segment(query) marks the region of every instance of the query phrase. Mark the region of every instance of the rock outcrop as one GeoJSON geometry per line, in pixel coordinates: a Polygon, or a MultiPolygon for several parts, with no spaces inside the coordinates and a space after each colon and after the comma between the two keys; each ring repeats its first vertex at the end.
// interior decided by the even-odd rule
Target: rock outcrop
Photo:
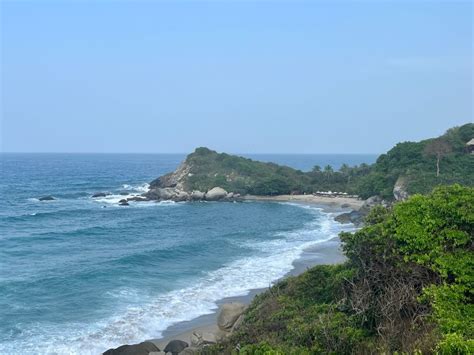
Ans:
{"type": "Polygon", "coordinates": [[[244,304],[236,302],[237,303],[232,303],[224,304],[221,308],[217,320],[217,324],[219,328],[224,331],[230,331],[238,319],[244,312],[246,308],[244,304]]]}
{"type": "Polygon", "coordinates": [[[387,203],[381,197],[377,196],[372,196],[366,200],[359,210],[354,210],[350,212],[341,214],[335,217],[335,220],[343,224],[351,223],[358,227],[362,226],[365,218],[373,207],[378,205],[387,206],[387,203]]]}
{"type": "Polygon", "coordinates": [[[405,177],[400,176],[397,180],[394,186],[393,190],[393,194],[396,201],[401,201],[405,200],[409,197],[408,193],[406,189],[407,187],[407,182],[405,177]]]}
{"type": "Polygon", "coordinates": [[[175,171],[164,175],[154,180],[150,184],[150,189],[161,188],[176,188],[179,190],[185,190],[184,182],[186,175],[187,177],[190,173],[192,165],[185,160],[175,171]]]}

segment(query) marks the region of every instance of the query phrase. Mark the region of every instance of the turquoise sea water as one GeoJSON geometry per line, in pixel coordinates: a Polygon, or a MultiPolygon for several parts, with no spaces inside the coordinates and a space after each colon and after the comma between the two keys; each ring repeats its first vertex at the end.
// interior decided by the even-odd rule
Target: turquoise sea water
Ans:
{"type": "MultiPolygon", "coordinates": [[[[182,203],[160,202],[133,203],[128,207],[120,207],[116,203],[126,195],[138,194],[147,190],[147,182],[176,168],[185,155],[2,154],[0,160],[0,354],[96,354],[113,346],[159,337],[163,330],[172,324],[212,312],[216,301],[225,297],[241,295],[254,288],[266,287],[287,273],[304,248],[337,235],[342,227],[333,222],[331,216],[315,207],[281,203],[182,203]],[[90,196],[97,191],[111,192],[110,197],[94,199],[90,196]],[[52,194],[57,200],[42,203],[37,198],[52,194]]],[[[287,164],[305,170],[315,165],[373,162],[375,156],[287,155],[252,156],[251,158],[287,164]]]]}

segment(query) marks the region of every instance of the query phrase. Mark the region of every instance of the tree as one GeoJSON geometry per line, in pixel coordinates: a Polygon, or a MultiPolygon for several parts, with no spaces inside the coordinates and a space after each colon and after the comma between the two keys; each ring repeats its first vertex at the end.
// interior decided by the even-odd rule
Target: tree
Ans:
{"type": "Polygon", "coordinates": [[[339,170],[339,171],[345,175],[348,175],[349,174],[351,169],[348,164],[344,163],[345,164],[342,164],[339,170]]]}
{"type": "Polygon", "coordinates": [[[433,140],[426,145],[424,149],[424,154],[427,156],[436,156],[436,165],[437,169],[436,176],[439,177],[440,171],[440,160],[445,156],[452,152],[452,148],[450,144],[443,139],[439,138],[433,140]]]}
{"type": "Polygon", "coordinates": [[[328,174],[334,173],[332,172],[334,171],[331,165],[326,165],[324,168],[324,172],[328,174]]]}
{"type": "Polygon", "coordinates": [[[329,181],[329,180],[333,174],[334,172],[334,171],[331,165],[326,165],[324,168],[324,175],[325,175],[327,180],[329,181]]]}
{"type": "Polygon", "coordinates": [[[317,165],[315,165],[312,170],[312,172],[317,173],[321,172],[321,166],[317,165]]]}

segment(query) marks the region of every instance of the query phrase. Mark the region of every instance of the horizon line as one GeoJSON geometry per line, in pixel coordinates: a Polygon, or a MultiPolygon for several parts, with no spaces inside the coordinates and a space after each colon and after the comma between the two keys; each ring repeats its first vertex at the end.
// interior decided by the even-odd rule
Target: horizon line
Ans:
{"type": "MultiPolygon", "coordinates": [[[[152,155],[156,154],[165,155],[187,155],[193,153],[179,152],[57,152],[45,151],[37,152],[15,151],[0,151],[0,154],[93,154],[97,155],[116,154],[145,155],[145,154],[152,155]]],[[[241,152],[237,153],[233,152],[216,151],[219,153],[224,153],[234,155],[271,155],[269,154],[278,155],[340,155],[379,155],[385,153],[321,153],[317,153],[279,152],[241,152]]]]}

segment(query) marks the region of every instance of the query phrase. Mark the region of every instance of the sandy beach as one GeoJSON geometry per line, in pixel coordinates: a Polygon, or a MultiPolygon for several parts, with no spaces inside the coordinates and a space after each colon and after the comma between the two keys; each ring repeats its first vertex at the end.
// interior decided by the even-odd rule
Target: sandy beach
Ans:
{"type": "Polygon", "coordinates": [[[322,207],[339,208],[358,209],[364,204],[364,200],[359,199],[351,197],[332,197],[326,196],[304,195],[288,195],[266,196],[261,196],[247,195],[242,197],[244,200],[261,201],[293,202],[300,203],[314,204],[321,205],[322,207]]]}

